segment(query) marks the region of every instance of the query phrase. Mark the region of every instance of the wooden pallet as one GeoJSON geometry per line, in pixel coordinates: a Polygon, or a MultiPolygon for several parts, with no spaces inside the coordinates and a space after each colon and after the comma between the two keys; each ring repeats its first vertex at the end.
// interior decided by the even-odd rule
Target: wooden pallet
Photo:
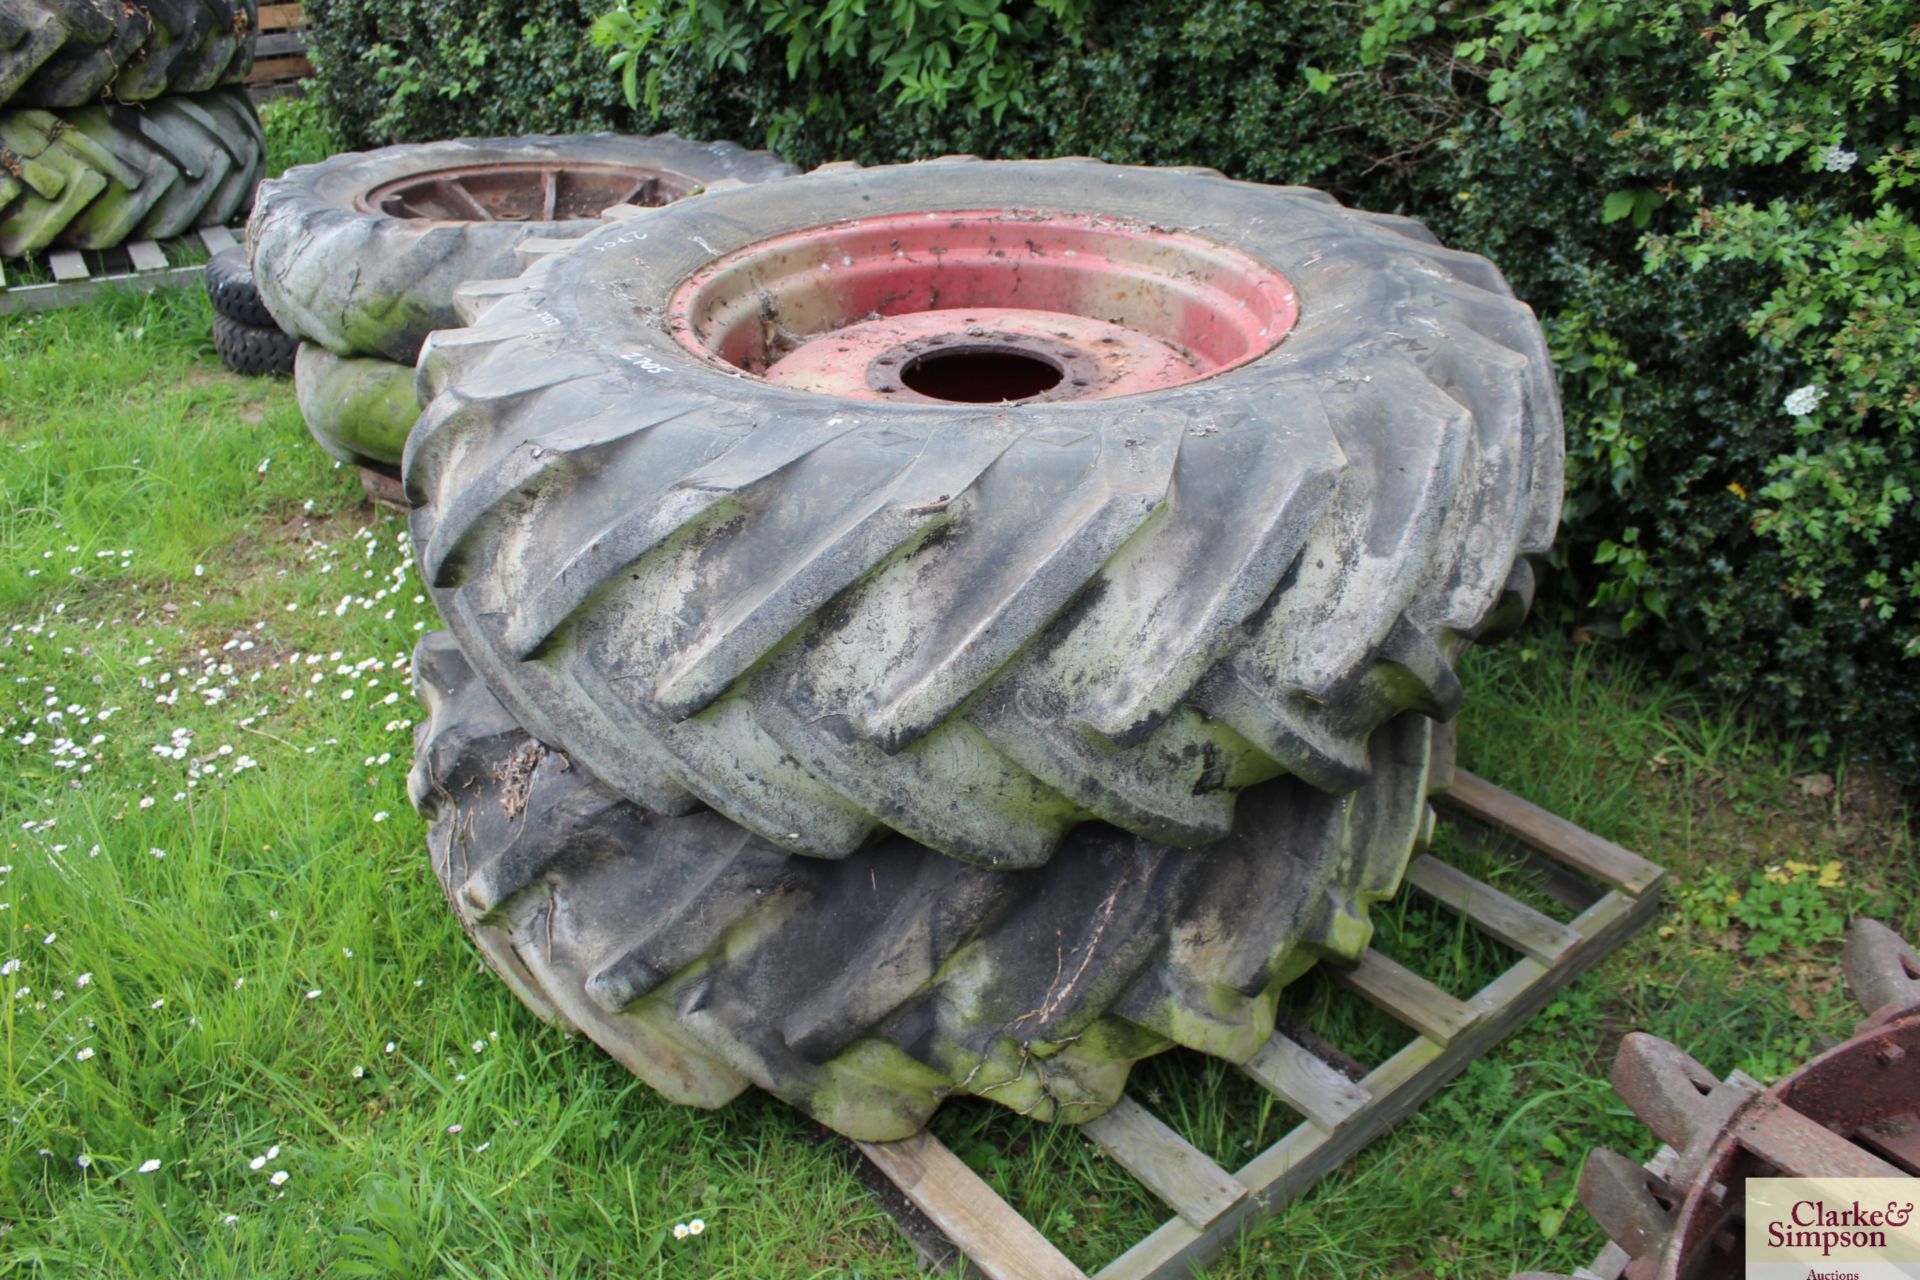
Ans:
{"type": "Polygon", "coordinates": [[[309,58],[308,21],[300,3],[262,4],[259,8],[259,29],[253,66],[245,80],[251,97],[258,103],[289,96],[301,96],[304,92],[301,82],[312,75],[314,69],[309,58]]]}
{"type": "MultiPolygon", "coordinates": [[[[1404,1025],[1415,1038],[1357,1082],[1299,1040],[1278,1032],[1242,1070],[1305,1119],[1236,1172],[1227,1172],[1130,1096],[1081,1131],[1171,1209],[1174,1216],[1096,1273],[1096,1280],[1184,1280],[1219,1255],[1243,1232],[1281,1209],[1394,1125],[1546,1004],[1551,996],[1625,942],[1656,915],[1665,872],[1661,867],[1461,770],[1437,801],[1454,816],[1517,843],[1546,893],[1579,913],[1565,925],[1428,853],[1415,858],[1406,880],[1414,888],[1522,957],[1479,991],[1460,999],[1373,949],[1353,968],[1332,970],[1335,981],[1404,1025]]],[[[930,1132],[903,1141],[855,1144],[868,1160],[987,1280],[1088,1280],[1086,1275],[930,1132]]]]}
{"type": "Polygon", "coordinates": [[[116,289],[147,293],[166,286],[197,283],[202,276],[205,264],[170,266],[168,248],[204,249],[210,256],[236,246],[243,227],[204,227],[163,242],[143,239],[100,251],[54,250],[42,256],[53,280],[7,285],[5,260],[0,260],[0,315],[53,309],[85,302],[105,291],[116,289]]]}

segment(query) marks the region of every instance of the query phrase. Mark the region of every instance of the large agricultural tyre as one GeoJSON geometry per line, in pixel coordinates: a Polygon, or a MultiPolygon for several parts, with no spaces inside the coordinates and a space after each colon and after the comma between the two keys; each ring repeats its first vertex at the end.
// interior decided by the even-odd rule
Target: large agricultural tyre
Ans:
{"type": "Polygon", "coordinates": [[[915,1133],[946,1096],[978,1094],[1045,1121],[1084,1122],[1116,1102],[1133,1061],[1178,1044],[1243,1062],[1271,1036],[1279,989],[1321,957],[1356,959],[1367,942],[1366,907],[1391,893],[1427,828],[1431,725],[1419,715],[1400,715],[1372,739],[1372,780],[1341,798],[1280,778],[1248,792],[1234,836],[1204,851],[1175,850],[1095,823],[1076,829],[1046,867],[1002,872],[973,867],[894,836],[839,862],[793,856],[707,810],[675,817],[646,812],[526,733],[485,686],[448,635],[433,632],[416,649],[413,680],[430,716],[417,730],[411,796],[430,821],[428,849],[446,896],[488,962],[535,1013],[580,1030],[671,1101],[714,1108],[755,1084],[850,1137],[882,1141],[915,1133]]]}
{"type": "Polygon", "coordinates": [[[521,723],[621,793],[664,815],[706,804],[785,850],[848,857],[888,830],[983,867],[1039,866],[1077,825],[1094,818],[1162,844],[1199,847],[1236,833],[1235,796],[1283,772],[1333,795],[1361,787],[1374,772],[1373,733],[1407,711],[1447,718],[1461,699],[1452,661],[1471,641],[1518,621],[1558,519],[1563,449],[1557,395],[1538,323],[1483,258],[1442,248],[1414,222],[1347,209],[1322,194],[1187,173],[1061,160],[838,170],[704,196],[550,246],[522,276],[464,290],[469,328],[436,332],[419,358],[423,410],[404,462],[419,562],[442,614],[476,667],[521,723]]]}
{"type": "Polygon", "coordinates": [[[359,466],[371,466],[397,473],[406,438],[419,413],[413,367],[374,357],[341,357],[314,342],[301,342],[294,364],[295,390],[303,420],[322,449],[335,459],[359,466]]]}
{"type": "Polygon", "coordinates": [[[223,89],[207,93],[164,98],[141,107],[95,106],[70,111],[0,110],[0,256],[17,256],[57,245],[82,249],[105,249],[129,239],[170,237],[200,226],[224,225],[248,211],[263,170],[265,144],[257,114],[243,89],[223,89]]]}
{"type": "Polygon", "coordinates": [[[258,27],[257,0],[8,0],[0,0],[0,106],[55,108],[81,107],[101,100],[136,102],[169,95],[198,93],[241,80],[252,67],[258,27]]]}
{"type": "Polygon", "coordinates": [[[411,366],[428,331],[456,323],[452,292],[468,280],[517,272],[516,246],[527,239],[584,234],[610,205],[662,205],[722,179],[758,183],[793,171],[777,158],[728,143],[695,143],[669,135],[638,137],[600,134],[444,141],[337,155],[316,164],[295,167],[264,186],[247,236],[257,284],[281,329],[343,355],[375,356],[411,366]]]}

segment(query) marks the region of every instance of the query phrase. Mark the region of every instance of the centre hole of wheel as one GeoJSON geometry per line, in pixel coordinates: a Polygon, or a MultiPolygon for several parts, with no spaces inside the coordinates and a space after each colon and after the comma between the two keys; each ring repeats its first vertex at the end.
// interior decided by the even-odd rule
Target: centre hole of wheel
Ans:
{"type": "Polygon", "coordinates": [[[900,380],[906,387],[928,398],[957,403],[994,403],[1023,400],[1050,390],[1062,381],[1064,371],[1051,361],[1022,350],[993,346],[949,348],[914,358],[901,369],[900,380]]]}

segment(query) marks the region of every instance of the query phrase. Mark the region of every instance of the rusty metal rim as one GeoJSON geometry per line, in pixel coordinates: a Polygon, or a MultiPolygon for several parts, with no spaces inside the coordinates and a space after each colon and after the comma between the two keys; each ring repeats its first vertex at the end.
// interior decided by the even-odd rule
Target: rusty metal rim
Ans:
{"type": "MultiPolygon", "coordinates": [[[[1673,1245],[1664,1253],[1659,1280],[1680,1280],[1700,1274],[1717,1242],[1743,1205],[1743,1190],[1748,1177],[1805,1176],[1815,1171],[1793,1164],[1791,1153],[1808,1126],[1847,1136],[1920,1110],[1920,1097],[1907,1097],[1889,1104],[1881,1091],[1866,1087],[1874,1072],[1897,1065],[1911,1055],[1920,1062],[1920,1009],[1863,1032],[1810,1060],[1765,1091],[1756,1094],[1732,1116],[1707,1153],[1678,1208],[1673,1245]],[[1907,1109],[1889,1112],[1888,1105],[1907,1109]]],[[[1862,1160],[1879,1158],[1863,1148],[1862,1160]]]]}
{"type": "Polygon", "coordinates": [[[710,363],[804,390],[856,399],[941,405],[1095,399],[1182,386],[1250,362],[1275,348],[1298,322],[1300,300],[1286,276],[1237,249],[1184,232],[1078,212],[989,209],[888,214],[803,228],[748,245],[695,271],[676,287],[668,304],[668,326],[681,346],[710,363]],[[991,384],[959,396],[928,395],[902,376],[913,360],[937,357],[969,356],[988,368],[997,357],[1010,386],[1025,386],[1013,363],[1049,365],[1061,375],[1033,394],[995,396],[991,384]]]}
{"type": "Polygon", "coordinates": [[[1920,954],[1887,926],[1862,916],[1850,924],[1842,962],[1849,990],[1868,1015],[1849,1039],[1815,1057],[1767,1089],[1737,1072],[1721,1082],[1681,1049],[1655,1036],[1635,1032],[1623,1038],[1611,1073],[1614,1090],[1669,1148],[1645,1167],[1605,1148],[1593,1150],[1581,1175],[1579,1197],[1629,1259],[1623,1270],[1596,1269],[1632,1280],[1730,1280],[1743,1272],[1741,1220],[1747,1179],[1758,1177],[1920,1177],[1920,954]]]}
{"type": "Polygon", "coordinates": [[[550,222],[597,216],[603,209],[619,204],[662,205],[690,194],[701,185],[692,178],[665,170],[634,166],[529,159],[450,167],[409,174],[360,192],[352,202],[359,212],[399,218],[438,221],[469,221],[550,222]],[[538,212],[504,217],[497,201],[502,191],[523,191],[536,186],[539,192],[538,212]],[[587,187],[591,197],[583,204],[562,191],[564,186],[587,187]],[[431,200],[441,209],[456,208],[465,211],[465,217],[449,218],[442,213],[423,211],[431,200]]]}

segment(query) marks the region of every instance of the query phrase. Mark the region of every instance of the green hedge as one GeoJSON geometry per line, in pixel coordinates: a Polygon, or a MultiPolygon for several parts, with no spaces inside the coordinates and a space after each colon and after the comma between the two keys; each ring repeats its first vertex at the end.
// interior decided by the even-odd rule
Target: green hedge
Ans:
{"type": "Polygon", "coordinates": [[[868,0],[864,20],[843,0],[632,0],[602,24],[604,50],[584,38],[603,6],[554,0],[448,7],[423,0],[314,0],[322,95],[349,137],[365,142],[554,128],[659,128],[774,147],[802,166],[842,157],[877,163],[962,151],[988,156],[1095,155],[1115,162],[1213,165],[1238,178],[1317,185],[1361,206],[1416,214],[1450,243],[1490,255],[1543,317],[1560,370],[1571,446],[1569,503],[1546,611],[1599,635],[1635,634],[1671,654],[1676,665],[1825,740],[1865,741],[1912,771],[1920,762],[1920,538],[1913,521],[1920,366],[1910,320],[1920,306],[1920,233],[1915,230],[1915,148],[1920,145],[1920,48],[1900,7],[1871,0],[1761,0],[1736,12],[1698,0],[1657,7],[1618,0],[1381,0],[1266,4],[1248,0],[958,0],[936,7],[905,0],[868,0]],[[608,54],[631,63],[632,107],[608,54]]]}

